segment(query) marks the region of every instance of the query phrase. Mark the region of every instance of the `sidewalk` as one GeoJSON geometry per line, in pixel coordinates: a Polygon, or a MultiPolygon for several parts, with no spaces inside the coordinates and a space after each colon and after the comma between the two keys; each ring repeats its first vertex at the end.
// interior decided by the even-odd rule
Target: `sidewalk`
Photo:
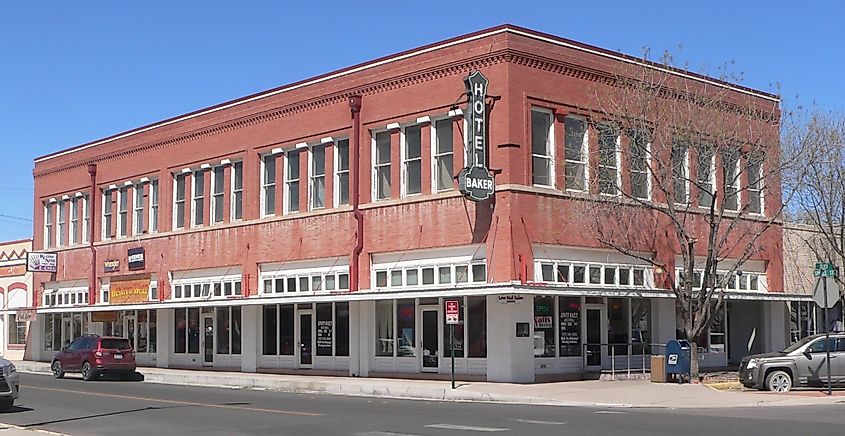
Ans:
{"type": "Polygon", "coordinates": [[[40,434],[41,435],[62,435],[61,433],[57,433],[53,432],[36,429],[27,429],[20,427],[8,424],[4,424],[0,423],[0,436],[32,436],[40,434]]]}
{"type": "MultiPolygon", "coordinates": [[[[782,394],[751,391],[720,391],[701,384],[684,385],[651,383],[646,381],[583,381],[529,384],[492,383],[488,382],[458,382],[457,390],[451,390],[450,381],[290,375],[152,368],[143,367],[137,370],[144,375],[145,382],[155,383],[197,385],[221,387],[274,390],[284,392],[328,393],[341,395],[455,401],[479,401],[564,406],[622,407],[651,408],[724,408],[774,406],[789,406],[845,403],[845,392],[834,392],[833,398],[811,391],[782,394]]],[[[41,362],[17,361],[16,366],[21,373],[49,374],[49,364],[41,362]]]]}

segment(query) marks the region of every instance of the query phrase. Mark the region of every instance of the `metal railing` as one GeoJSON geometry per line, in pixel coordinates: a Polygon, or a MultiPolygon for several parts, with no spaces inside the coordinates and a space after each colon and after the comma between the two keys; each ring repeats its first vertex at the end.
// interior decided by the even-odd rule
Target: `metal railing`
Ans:
{"type": "Polygon", "coordinates": [[[665,355],[666,344],[658,343],[626,342],[624,343],[586,343],[582,344],[583,368],[586,372],[589,368],[598,367],[603,371],[605,368],[603,356],[610,356],[610,372],[612,381],[616,379],[617,372],[626,372],[629,379],[633,371],[640,370],[644,376],[651,366],[650,355],[665,355]],[[598,365],[590,365],[590,358],[592,354],[598,352],[599,358],[598,365]],[[624,368],[617,368],[617,357],[624,357],[624,368]]]}

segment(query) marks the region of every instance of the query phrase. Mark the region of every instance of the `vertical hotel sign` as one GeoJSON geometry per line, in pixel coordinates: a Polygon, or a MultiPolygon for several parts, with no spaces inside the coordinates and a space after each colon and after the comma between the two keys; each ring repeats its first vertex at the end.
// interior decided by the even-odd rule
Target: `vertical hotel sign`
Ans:
{"type": "Polygon", "coordinates": [[[487,95],[488,81],[481,72],[475,71],[468,76],[464,80],[468,97],[468,104],[467,111],[469,115],[465,147],[467,160],[466,167],[462,169],[458,176],[460,192],[466,197],[474,201],[481,201],[489,199],[494,194],[494,183],[493,178],[487,166],[488,140],[487,115],[487,106],[485,100],[487,95]]]}

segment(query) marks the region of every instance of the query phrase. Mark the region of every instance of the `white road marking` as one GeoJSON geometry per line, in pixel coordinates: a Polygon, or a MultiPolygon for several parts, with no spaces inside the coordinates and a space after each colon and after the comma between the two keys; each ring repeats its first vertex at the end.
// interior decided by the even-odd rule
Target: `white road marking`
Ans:
{"type": "Polygon", "coordinates": [[[355,436],[419,436],[419,435],[400,433],[390,432],[372,431],[370,432],[355,433],[355,436]]]}
{"type": "Polygon", "coordinates": [[[498,432],[509,431],[509,428],[501,428],[487,427],[471,426],[448,424],[432,424],[424,426],[428,428],[433,428],[455,430],[467,431],[488,432],[498,432]]]}
{"type": "Polygon", "coordinates": [[[620,411],[612,411],[608,410],[606,411],[598,411],[594,413],[599,414],[624,414],[628,412],[620,411]]]}
{"type": "Polygon", "coordinates": [[[567,423],[563,422],[549,421],[536,420],[514,419],[515,421],[532,424],[547,425],[564,425],[567,423]]]}

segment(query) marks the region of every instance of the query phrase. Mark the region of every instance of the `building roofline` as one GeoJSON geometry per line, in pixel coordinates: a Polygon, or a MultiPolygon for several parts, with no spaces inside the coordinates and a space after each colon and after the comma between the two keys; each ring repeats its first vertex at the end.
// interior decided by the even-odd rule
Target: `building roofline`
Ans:
{"type": "Polygon", "coordinates": [[[714,85],[776,102],[781,101],[777,95],[734,84],[700,74],[637,58],[633,56],[510,24],[503,24],[497,26],[396,53],[313,77],[252,94],[142,126],[110,136],[44,155],[35,158],[33,162],[37,163],[145,132],[150,130],[215,112],[329,80],[426,53],[459,44],[503,33],[510,33],[558,45],[628,63],[644,66],[675,75],[714,85]]]}
{"type": "Polygon", "coordinates": [[[0,241],[0,246],[4,246],[8,245],[17,244],[25,242],[32,242],[34,238],[26,238],[24,239],[13,240],[7,241],[0,241]]]}

